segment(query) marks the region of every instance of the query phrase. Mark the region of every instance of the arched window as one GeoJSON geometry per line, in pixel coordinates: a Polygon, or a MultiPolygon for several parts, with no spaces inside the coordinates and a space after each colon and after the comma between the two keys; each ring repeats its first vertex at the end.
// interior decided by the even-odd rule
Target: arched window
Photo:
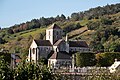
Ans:
{"type": "Polygon", "coordinates": [[[33,54],[35,54],[35,48],[33,48],[33,54]]]}
{"type": "Polygon", "coordinates": [[[59,50],[60,49],[56,48],[56,52],[59,52],[59,50]]]}
{"type": "Polygon", "coordinates": [[[50,30],[49,32],[49,40],[50,38],[50,30]]]}
{"type": "Polygon", "coordinates": [[[49,32],[49,37],[50,35],[50,30],[49,32]]]}

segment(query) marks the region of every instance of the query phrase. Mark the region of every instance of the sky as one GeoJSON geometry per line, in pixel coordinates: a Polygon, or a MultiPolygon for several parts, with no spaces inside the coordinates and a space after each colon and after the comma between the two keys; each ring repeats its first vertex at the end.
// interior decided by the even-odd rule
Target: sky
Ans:
{"type": "Polygon", "coordinates": [[[104,6],[108,4],[113,4],[120,3],[120,0],[0,0],[0,27],[4,28],[7,27],[14,26],[12,25],[18,24],[29,21],[33,19],[39,19],[41,17],[56,17],[58,15],[64,14],[66,16],[70,16],[72,13],[77,12],[88,10],[91,8],[94,8],[100,6],[104,6]]]}

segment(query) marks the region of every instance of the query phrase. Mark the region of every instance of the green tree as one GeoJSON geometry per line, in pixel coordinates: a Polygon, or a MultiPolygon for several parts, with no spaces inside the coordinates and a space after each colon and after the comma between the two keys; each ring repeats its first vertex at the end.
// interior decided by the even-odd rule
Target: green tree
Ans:
{"type": "Polygon", "coordinates": [[[65,21],[66,19],[65,15],[61,14],[61,21],[65,21]]]}
{"type": "Polygon", "coordinates": [[[109,42],[108,40],[105,44],[104,42],[105,51],[110,52],[120,52],[120,38],[117,38],[117,39],[113,37],[111,39],[109,36],[109,42]]]}
{"type": "Polygon", "coordinates": [[[38,34],[37,33],[34,37],[34,39],[38,40],[43,39],[45,35],[42,33],[38,34]]]}
{"type": "Polygon", "coordinates": [[[10,68],[10,67],[6,61],[5,61],[3,56],[1,56],[0,59],[0,80],[13,80],[13,73],[11,69],[10,68]]]}
{"type": "Polygon", "coordinates": [[[95,57],[94,53],[81,53],[77,52],[76,55],[76,66],[84,67],[85,66],[94,66],[96,63],[95,57]]]}
{"type": "Polygon", "coordinates": [[[76,26],[76,28],[79,28],[84,27],[79,24],[81,23],[77,23],[76,26]]]}
{"type": "Polygon", "coordinates": [[[77,13],[72,13],[71,16],[71,20],[76,21],[80,20],[79,19],[79,14],[77,13]]]}
{"type": "Polygon", "coordinates": [[[102,53],[96,54],[97,66],[103,66],[101,67],[107,66],[105,67],[110,66],[114,63],[115,58],[116,59],[118,59],[119,61],[120,57],[120,53],[118,52],[104,52],[106,53],[102,53]]]}
{"type": "Polygon", "coordinates": [[[15,69],[15,79],[18,80],[55,80],[59,79],[55,76],[57,75],[55,75],[51,72],[49,68],[47,68],[47,66],[42,63],[41,62],[37,64],[33,62],[27,62],[27,63],[23,61],[23,62],[20,63],[15,69]]]}
{"type": "Polygon", "coordinates": [[[112,23],[113,21],[109,19],[103,18],[101,20],[102,24],[108,25],[112,25],[112,23]]]}
{"type": "Polygon", "coordinates": [[[7,33],[12,34],[14,34],[13,30],[10,28],[7,30],[7,33]]]}
{"type": "Polygon", "coordinates": [[[3,44],[7,42],[8,41],[6,41],[2,38],[0,36],[0,44],[3,44]]]}

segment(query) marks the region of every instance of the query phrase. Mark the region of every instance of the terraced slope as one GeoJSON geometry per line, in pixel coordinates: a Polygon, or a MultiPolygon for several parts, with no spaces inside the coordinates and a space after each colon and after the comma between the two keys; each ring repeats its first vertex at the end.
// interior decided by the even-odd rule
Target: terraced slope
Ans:
{"type": "Polygon", "coordinates": [[[84,32],[88,30],[87,26],[80,28],[76,30],[70,32],[69,34],[69,38],[72,38],[83,33],[84,32]]]}

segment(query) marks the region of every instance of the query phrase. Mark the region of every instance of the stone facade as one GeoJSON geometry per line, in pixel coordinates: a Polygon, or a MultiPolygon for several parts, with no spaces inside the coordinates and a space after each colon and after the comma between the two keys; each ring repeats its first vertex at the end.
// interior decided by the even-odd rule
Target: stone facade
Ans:
{"type": "Polygon", "coordinates": [[[89,52],[90,50],[86,42],[84,41],[69,41],[66,35],[66,40],[62,39],[62,36],[63,32],[61,28],[55,24],[51,25],[46,31],[46,40],[33,40],[29,49],[28,61],[32,61],[32,59],[35,63],[36,62],[42,57],[45,58],[49,60],[48,64],[51,65],[53,65],[52,62],[53,63],[57,63],[53,66],[59,65],[58,63],[61,63],[61,65],[63,61],[63,63],[67,62],[67,63],[71,62],[70,54],[71,56],[70,52],[89,52]],[[58,57],[62,55],[62,56],[66,56],[62,58],[58,57]],[[50,57],[47,56],[51,53],[51,55],[52,56],[48,56],[50,57]],[[57,57],[53,56],[56,55],[57,55],[57,57]],[[51,52],[52,52],[53,52],[52,54],[51,52]]]}
{"type": "Polygon", "coordinates": [[[62,29],[58,26],[55,24],[54,24],[46,30],[46,40],[49,40],[50,41],[53,46],[54,44],[54,43],[60,39],[62,39],[62,29]]]}

